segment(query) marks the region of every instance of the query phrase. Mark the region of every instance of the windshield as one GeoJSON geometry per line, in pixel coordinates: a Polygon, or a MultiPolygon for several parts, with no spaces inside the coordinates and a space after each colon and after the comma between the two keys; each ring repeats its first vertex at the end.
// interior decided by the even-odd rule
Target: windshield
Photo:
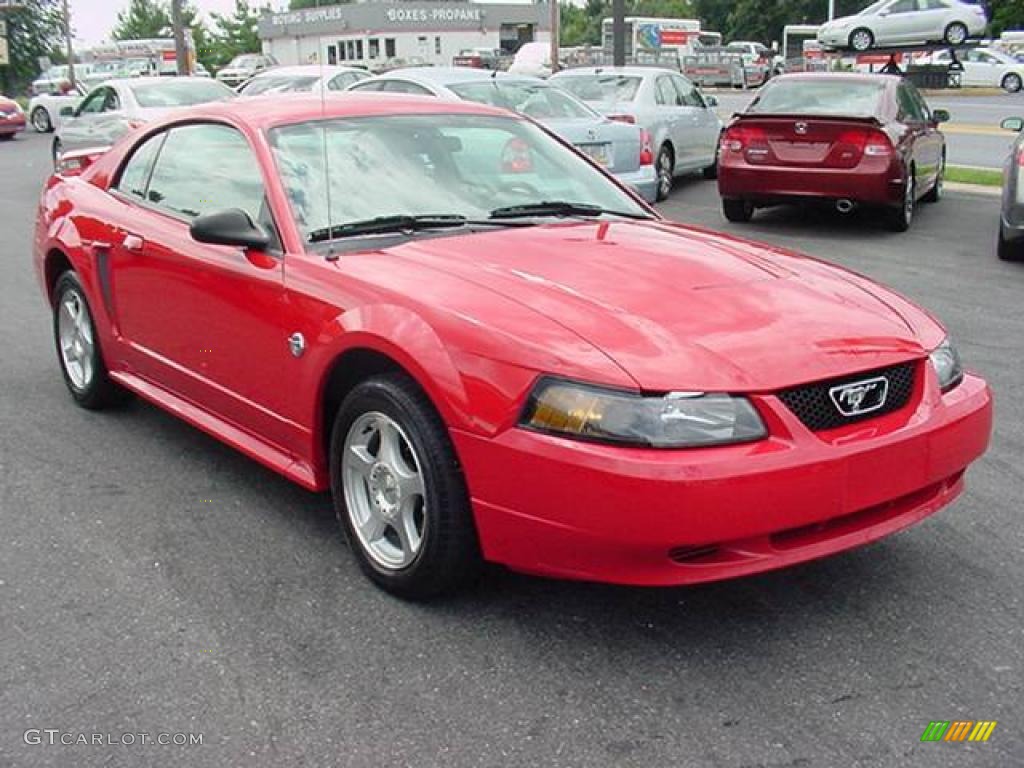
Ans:
{"type": "Polygon", "coordinates": [[[874,15],[889,3],[891,0],[879,0],[858,13],[857,15],[862,16],[874,15]]]}
{"type": "Polygon", "coordinates": [[[258,62],[258,57],[250,54],[251,55],[240,55],[231,60],[228,67],[233,68],[251,68],[257,66],[258,62]]]}
{"type": "Polygon", "coordinates": [[[166,81],[131,85],[132,92],[139,106],[143,108],[163,108],[187,106],[225,100],[235,97],[235,93],[228,87],[215,81],[204,80],[200,81],[167,79],[166,81]]]}
{"type": "Polygon", "coordinates": [[[571,93],[581,100],[589,102],[630,102],[634,100],[638,91],[641,81],[641,77],[613,74],[596,74],[592,75],[574,75],[557,78],[558,85],[571,93]]]}
{"type": "Polygon", "coordinates": [[[764,87],[748,109],[748,113],[766,114],[798,114],[872,117],[877,114],[879,102],[886,86],[878,82],[858,82],[839,78],[831,80],[819,80],[801,79],[775,81],[764,87]]]}
{"type": "Polygon", "coordinates": [[[259,77],[249,81],[240,91],[248,97],[270,92],[310,92],[319,79],[319,75],[301,76],[285,76],[273,76],[259,77]]]}
{"type": "Polygon", "coordinates": [[[271,130],[270,141],[281,178],[299,228],[307,239],[315,231],[384,216],[452,215],[485,220],[494,209],[553,201],[564,201],[646,216],[645,209],[594,167],[532,123],[512,117],[430,114],[338,119],[297,124],[271,130]]]}
{"type": "Polygon", "coordinates": [[[565,118],[593,118],[598,116],[594,112],[565,93],[544,83],[535,83],[528,81],[513,81],[489,79],[447,86],[462,99],[511,110],[539,120],[565,118]]]}

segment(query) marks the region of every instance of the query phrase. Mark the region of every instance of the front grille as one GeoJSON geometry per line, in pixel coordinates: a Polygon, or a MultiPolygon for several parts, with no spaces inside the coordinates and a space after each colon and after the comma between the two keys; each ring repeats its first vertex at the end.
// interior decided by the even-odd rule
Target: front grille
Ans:
{"type": "Polygon", "coordinates": [[[778,397],[800,420],[805,426],[814,431],[830,429],[883,415],[898,410],[908,403],[913,390],[916,362],[911,362],[890,367],[801,386],[779,392],[778,397]],[[881,408],[865,413],[844,415],[832,400],[828,391],[834,387],[866,380],[883,376],[888,382],[886,399],[881,408]]]}

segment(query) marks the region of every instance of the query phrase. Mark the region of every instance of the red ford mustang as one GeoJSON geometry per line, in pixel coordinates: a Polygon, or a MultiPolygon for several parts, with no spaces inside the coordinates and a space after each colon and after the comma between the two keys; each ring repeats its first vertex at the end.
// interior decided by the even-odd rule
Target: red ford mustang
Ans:
{"type": "Polygon", "coordinates": [[[938,125],[950,117],[944,110],[931,111],[914,86],[898,76],[843,73],[813,73],[780,76],[763,87],[744,113],[736,116],[722,136],[720,151],[719,187],[725,217],[732,221],[749,221],[756,207],[804,201],[828,201],[847,214],[860,204],[881,207],[892,230],[904,231],[910,226],[917,201],[935,202],[941,197],[946,147],[938,125]]]}
{"type": "Polygon", "coordinates": [[[321,103],[310,96],[210,105],[144,127],[105,153],[71,153],[44,189],[38,214],[34,264],[52,312],[58,359],[73,399],[95,409],[131,392],[150,400],[313,491],[329,488],[361,568],[378,584],[401,595],[424,596],[455,588],[488,560],[531,573],[641,585],[687,584],[765,571],[858,546],[913,524],[950,502],[962,489],[964,471],[987,447],[991,422],[990,392],[984,380],[964,371],[941,325],[910,302],[865,278],[805,257],[665,221],[630,192],[533,122],[489,107],[408,97],[351,95],[321,103]]]}

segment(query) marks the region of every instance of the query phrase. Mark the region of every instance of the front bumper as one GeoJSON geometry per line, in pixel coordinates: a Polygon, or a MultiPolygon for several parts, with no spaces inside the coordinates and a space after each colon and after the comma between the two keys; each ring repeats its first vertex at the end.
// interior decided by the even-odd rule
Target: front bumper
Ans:
{"type": "Polygon", "coordinates": [[[829,48],[836,48],[847,47],[849,43],[849,30],[841,29],[832,29],[827,31],[823,30],[818,32],[817,39],[820,44],[829,48]]]}
{"type": "Polygon", "coordinates": [[[456,430],[452,433],[469,485],[484,557],[517,570],[549,576],[637,585],[666,586],[718,580],[775,569],[863,545],[918,522],[953,500],[962,488],[962,473],[987,448],[992,422],[991,395],[986,382],[969,374],[956,389],[939,396],[933,373],[923,362],[917,392],[905,408],[877,419],[826,432],[811,432],[771,394],[753,398],[773,436],[757,443],[706,449],[657,451],[580,442],[514,429],[490,438],[456,430]]]}
{"type": "Polygon", "coordinates": [[[620,182],[636,190],[646,202],[651,203],[656,202],[657,192],[657,175],[653,166],[640,166],[636,171],[619,173],[613,173],[614,177],[620,182]]]}

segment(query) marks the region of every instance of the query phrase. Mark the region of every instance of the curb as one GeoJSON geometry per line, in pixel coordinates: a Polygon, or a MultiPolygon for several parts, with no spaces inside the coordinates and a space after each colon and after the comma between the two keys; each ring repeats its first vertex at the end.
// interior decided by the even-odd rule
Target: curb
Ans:
{"type": "Polygon", "coordinates": [[[946,191],[962,194],[990,197],[1001,197],[1003,188],[995,186],[991,186],[945,181],[944,186],[946,191]]]}

